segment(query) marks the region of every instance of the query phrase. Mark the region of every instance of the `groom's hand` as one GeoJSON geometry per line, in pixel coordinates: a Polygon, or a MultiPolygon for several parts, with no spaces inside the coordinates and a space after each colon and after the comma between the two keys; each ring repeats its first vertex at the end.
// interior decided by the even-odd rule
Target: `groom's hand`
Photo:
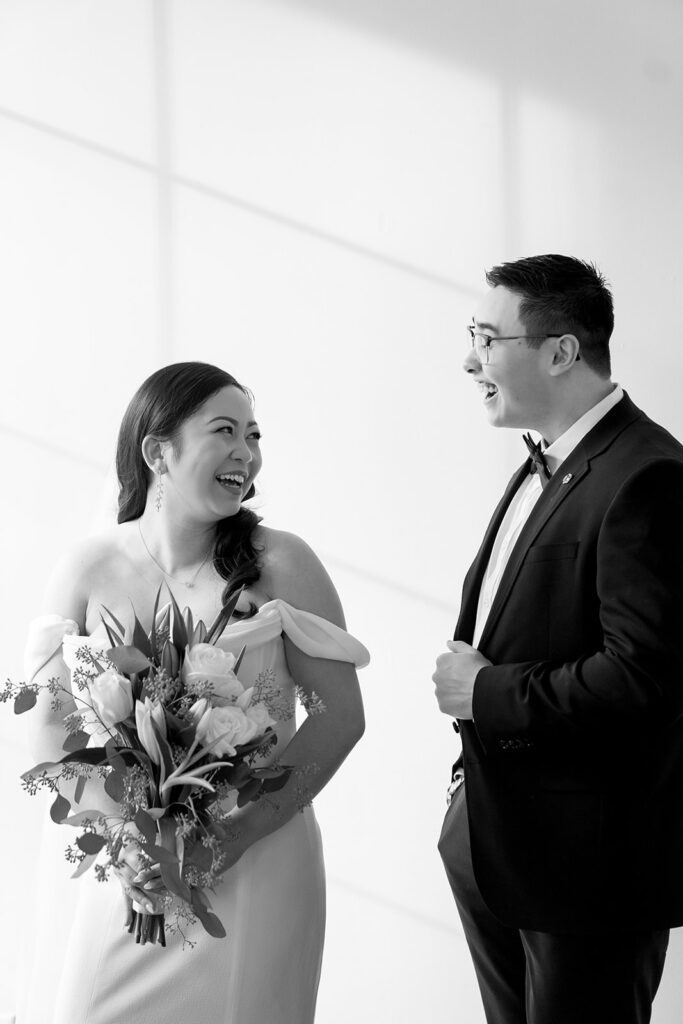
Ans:
{"type": "Polygon", "coordinates": [[[473,647],[463,641],[448,641],[449,653],[438,655],[435,672],[432,677],[434,682],[437,701],[442,712],[456,719],[472,719],[472,700],[475,681],[480,669],[492,663],[473,647]]]}

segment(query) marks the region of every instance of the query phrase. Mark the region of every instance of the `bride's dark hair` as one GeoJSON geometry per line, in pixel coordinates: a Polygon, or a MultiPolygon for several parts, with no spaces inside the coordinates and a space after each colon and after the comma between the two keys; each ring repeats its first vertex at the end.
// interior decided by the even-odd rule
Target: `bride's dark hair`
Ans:
{"type": "MultiPolygon", "coordinates": [[[[145,380],[133,397],[122,419],[117,442],[116,465],[119,485],[118,522],[122,523],[140,518],[145,508],[151,473],[142,455],[142,440],[149,434],[169,442],[177,451],[180,428],[213,394],[228,386],[236,387],[252,401],[252,394],[231,375],[218,367],[200,362],[180,362],[163,367],[145,380]]],[[[218,574],[227,581],[224,600],[241,587],[256,583],[260,577],[259,550],[253,543],[254,532],[261,519],[252,511],[243,507],[234,515],[218,521],[213,561],[218,574]]],[[[244,499],[252,498],[255,492],[253,484],[244,499]]]]}

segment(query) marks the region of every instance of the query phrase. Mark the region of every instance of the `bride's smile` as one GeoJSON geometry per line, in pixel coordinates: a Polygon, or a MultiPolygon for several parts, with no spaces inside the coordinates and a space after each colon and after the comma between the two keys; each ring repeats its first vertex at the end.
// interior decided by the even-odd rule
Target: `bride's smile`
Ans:
{"type": "Polygon", "coordinates": [[[236,514],[261,469],[260,433],[249,398],[236,387],[227,386],[209,398],[200,409],[183,423],[177,435],[167,440],[150,437],[145,440],[145,453],[149,469],[158,471],[159,460],[163,459],[163,480],[165,507],[169,516],[204,523],[216,521],[236,514]]]}

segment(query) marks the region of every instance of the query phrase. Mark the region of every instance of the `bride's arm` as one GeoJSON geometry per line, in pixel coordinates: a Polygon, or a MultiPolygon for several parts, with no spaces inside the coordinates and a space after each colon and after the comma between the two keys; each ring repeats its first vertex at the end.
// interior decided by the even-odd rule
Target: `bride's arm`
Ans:
{"type": "MultiPolygon", "coordinates": [[[[65,755],[64,744],[67,734],[64,721],[67,715],[79,709],[71,694],[71,675],[62,655],[61,644],[57,645],[48,661],[27,681],[43,685],[56,678],[61,688],[58,695],[62,707],[54,707],[54,696],[46,689],[39,690],[35,707],[25,715],[28,747],[35,763],[58,761],[65,755]]],[[[79,633],[84,635],[90,585],[99,555],[99,548],[95,541],[89,539],[62,556],[48,579],[43,602],[43,612],[47,615],[53,614],[76,623],[79,633]]],[[[82,809],[93,808],[115,817],[118,813],[118,807],[107,795],[100,780],[94,777],[86,783],[79,805],[82,809]]],[[[72,802],[77,781],[66,782],[62,780],[59,791],[72,802]]]]}
{"type": "MultiPolygon", "coordinates": [[[[56,647],[51,657],[27,682],[43,685],[56,678],[62,688],[59,695],[62,705],[58,710],[52,707],[53,697],[47,690],[41,689],[38,694],[37,705],[26,716],[28,740],[31,753],[37,762],[41,761],[58,760],[64,756],[63,744],[66,737],[64,722],[65,716],[77,709],[71,694],[70,673],[63,659],[61,644],[56,647]]],[[[79,632],[83,634],[87,601],[84,566],[85,555],[82,549],[76,549],[62,557],[49,576],[43,600],[42,612],[47,615],[53,614],[76,623],[79,632]]]]}
{"type": "MultiPolygon", "coordinates": [[[[315,797],[331,778],[363,734],[365,725],[362,700],[355,667],[350,663],[310,657],[284,636],[287,663],[292,677],[309,698],[314,692],[324,705],[324,712],[307,717],[278,759],[284,764],[299,766],[305,771],[313,765],[315,770],[302,776],[292,773],[286,785],[275,793],[273,800],[254,801],[230,815],[237,826],[237,838],[226,842],[227,867],[236,862],[245,850],[255,842],[284,825],[301,807],[301,790],[303,777],[307,801],[315,797]]],[[[299,609],[311,612],[345,629],[345,622],[338,595],[326,571],[312,550],[296,536],[277,532],[267,557],[260,583],[272,598],[279,598],[299,609]]]]}

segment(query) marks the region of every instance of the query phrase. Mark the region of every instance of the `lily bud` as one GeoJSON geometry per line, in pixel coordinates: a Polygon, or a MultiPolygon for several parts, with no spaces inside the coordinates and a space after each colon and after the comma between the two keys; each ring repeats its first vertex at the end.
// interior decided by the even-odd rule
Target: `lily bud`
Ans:
{"type": "Polygon", "coordinates": [[[154,763],[160,766],[162,759],[161,751],[152,724],[153,720],[163,737],[166,738],[166,724],[163,709],[159,702],[152,703],[148,697],[143,701],[137,701],[135,705],[135,715],[138,737],[144,749],[154,763]]]}
{"type": "Polygon", "coordinates": [[[180,665],[180,658],[177,649],[171,641],[167,640],[164,644],[161,654],[160,661],[161,666],[171,678],[175,678],[178,672],[180,665]]]}

